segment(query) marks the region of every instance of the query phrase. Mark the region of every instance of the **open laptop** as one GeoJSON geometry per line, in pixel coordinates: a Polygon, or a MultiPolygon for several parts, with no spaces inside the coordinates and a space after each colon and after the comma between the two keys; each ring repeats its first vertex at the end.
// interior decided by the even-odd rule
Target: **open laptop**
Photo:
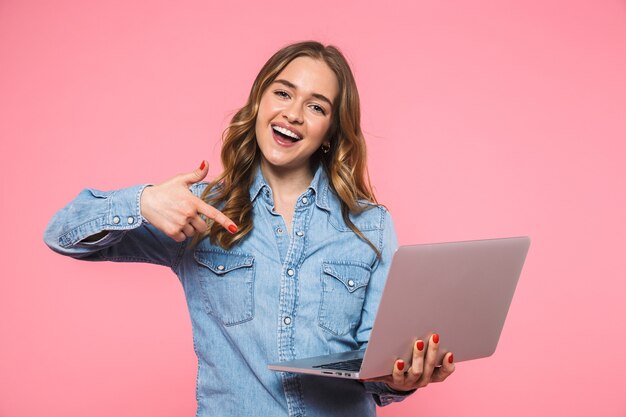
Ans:
{"type": "Polygon", "coordinates": [[[529,237],[510,238],[402,246],[395,252],[377,313],[366,349],[276,363],[268,365],[271,370],[293,372],[352,379],[367,379],[391,374],[394,362],[401,358],[407,363],[411,363],[413,343],[418,339],[426,341],[433,332],[441,335],[437,361],[439,366],[446,352],[452,351],[456,362],[486,357],[495,351],[526,256],[530,243],[529,237]]]}

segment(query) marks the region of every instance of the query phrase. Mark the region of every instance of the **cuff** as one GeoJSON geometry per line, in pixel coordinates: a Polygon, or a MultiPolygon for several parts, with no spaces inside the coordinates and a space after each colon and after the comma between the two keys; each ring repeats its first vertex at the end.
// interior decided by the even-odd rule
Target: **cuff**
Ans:
{"type": "Polygon", "coordinates": [[[109,198],[109,211],[105,219],[106,222],[103,230],[128,230],[136,228],[142,223],[143,219],[140,209],[140,201],[142,192],[148,185],[145,184],[114,191],[109,198]]]}
{"type": "Polygon", "coordinates": [[[102,208],[101,215],[78,226],[63,235],[59,239],[59,244],[63,247],[69,247],[77,244],[86,245],[102,244],[114,239],[120,233],[115,233],[117,231],[122,232],[136,228],[140,226],[144,220],[140,212],[140,197],[147,184],[143,184],[114,191],[105,192],[93,189],[86,189],[85,192],[91,198],[102,201],[102,208]],[[87,243],[81,241],[90,236],[99,233],[106,230],[114,233],[109,233],[98,241],[87,243]]]}
{"type": "Polygon", "coordinates": [[[394,402],[399,402],[403,400],[412,394],[416,391],[416,389],[408,391],[397,391],[391,388],[386,384],[382,382],[364,382],[366,392],[371,393],[377,405],[382,407],[390,404],[394,402]]]}

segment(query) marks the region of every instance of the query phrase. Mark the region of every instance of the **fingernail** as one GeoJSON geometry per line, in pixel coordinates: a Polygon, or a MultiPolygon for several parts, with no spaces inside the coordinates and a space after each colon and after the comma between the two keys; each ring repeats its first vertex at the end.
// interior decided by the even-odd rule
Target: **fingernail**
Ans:
{"type": "Polygon", "coordinates": [[[229,227],[228,225],[228,230],[233,234],[237,232],[238,229],[236,225],[232,224],[229,227]]]}
{"type": "Polygon", "coordinates": [[[423,351],[424,347],[424,342],[420,340],[416,342],[416,347],[418,350],[419,351],[423,351]]]}
{"type": "Polygon", "coordinates": [[[449,359],[448,357],[448,361],[451,365],[453,362],[453,354],[450,354],[449,359]]]}
{"type": "Polygon", "coordinates": [[[204,159],[201,164],[199,169],[203,170],[204,169],[206,165],[204,159]]]}
{"type": "Polygon", "coordinates": [[[436,332],[434,335],[433,333],[432,339],[434,343],[439,343],[439,336],[436,332]]]}
{"type": "Polygon", "coordinates": [[[404,369],[404,365],[405,365],[403,360],[398,360],[397,362],[397,366],[398,370],[402,371],[404,369]]]}

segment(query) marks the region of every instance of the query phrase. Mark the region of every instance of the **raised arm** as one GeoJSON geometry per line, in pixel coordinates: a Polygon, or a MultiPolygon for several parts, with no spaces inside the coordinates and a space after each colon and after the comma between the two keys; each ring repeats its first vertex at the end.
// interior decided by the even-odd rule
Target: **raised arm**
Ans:
{"type": "Polygon", "coordinates": [[[233,232],[237,230],[235,224],[220,212],[200,199],[202,184],[198,184],[207,174],[208,168],[204,160],[201,167],[189,173],[177,175],[158,185],[138,185],[114,191],[103,191],[87,188],[58,212],[50,221],[44,233],[44,241],[55,252],[78,259],[97,261],[109,260],[114,261],[147,262],[174,267],[187,238],[207,230],[207,225],[201,214],[216,221],[233,232]]]}

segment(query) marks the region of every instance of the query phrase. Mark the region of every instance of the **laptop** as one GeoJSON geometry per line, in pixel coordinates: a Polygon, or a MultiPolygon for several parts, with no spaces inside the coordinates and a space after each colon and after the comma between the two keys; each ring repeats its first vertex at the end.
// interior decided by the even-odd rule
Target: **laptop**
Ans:
{"type": "Polygon", "coordinates": [[[508,238],[400,246],[395,252],[366,349],[268,364],[271,370],[353,379],[368,379],[391,374],[394,362],[399,358],[410,364],[414,342],[419,339],[427,341],[432,333],[440,334],[437,363],[440,367],[444,354],[452,350],[456,362],[488,357],[495,351],[530,244],[529,237],[508,238]]]}

